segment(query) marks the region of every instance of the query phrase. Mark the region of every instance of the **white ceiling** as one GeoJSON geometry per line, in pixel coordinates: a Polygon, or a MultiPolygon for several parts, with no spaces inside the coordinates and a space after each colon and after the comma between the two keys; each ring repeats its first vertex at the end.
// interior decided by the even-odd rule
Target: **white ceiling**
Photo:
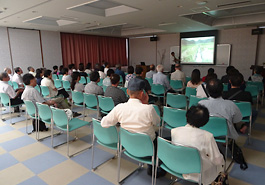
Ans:
{"type": "Polygon", "coordinates": [[[59,31],[63,32],[80,33],[103,35],[128,37],[138,35],[144,35],[162,33],[170,33],[196,31],[251,26],[265,26],[265,4],[264,0],[176,0],[0,0],[0,26],[42,30],[59,31]],[[128,10],[132,12],[127,13],[123,12],[128,10]],[[101,16],[97,11],[101,11],[101,16]]]}

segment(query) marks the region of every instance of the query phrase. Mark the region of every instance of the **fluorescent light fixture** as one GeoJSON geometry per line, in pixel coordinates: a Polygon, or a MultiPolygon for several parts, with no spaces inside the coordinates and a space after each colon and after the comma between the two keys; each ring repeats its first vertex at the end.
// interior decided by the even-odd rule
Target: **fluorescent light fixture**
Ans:
{"type": "Polygon", "coordinates": [[[100,1],[98,0],[94,0],[84,3],[80,4],[70,7],[66,8],[68,11],[70,9],[79,7],[85,5],[89,4],[100,1]]]}
{"type": "Polygon", "coordinates": [[[134,37],[130,37],[130,39],[135,39],[142,38],[146,38],[157,37],[157,35],[151,35],[147,36],[142,36],[134,37]]]}
{"type": "Polygon", "coordinates": [[[44,16],[40,16],[26,20],[22,21],[23,23],[31,21],[37,19],[42,18],[44,16]]]}
{"type": "Polygon", "coordinates": [[[263,28],[261,29],[265,28],[265,26],[259,26],[259,28],[263,28]]]}
{"type": "Polygon", "coordinates": [[[175,22],[171,22],[169,23],[161,23],[157,26],[164,26],[173,25],[177,23],[175,22]]]}

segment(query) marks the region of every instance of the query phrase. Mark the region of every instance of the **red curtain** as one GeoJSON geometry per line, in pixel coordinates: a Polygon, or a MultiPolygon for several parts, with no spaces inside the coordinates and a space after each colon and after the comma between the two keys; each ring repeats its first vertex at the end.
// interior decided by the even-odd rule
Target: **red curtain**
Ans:
{"type": "Polygon", "coordinates": [[[90,62],[93,68],[95,63],[102,63],[102,61],[109,62],[111,66],[113,66],[118,63],[123,65],[127,65],[126,50],[126,39],[122,38],[106,37],[96,36],[77,34],[65,33],[61,33],[61,43],[63,63],[64,66],[67,66],[72,63],[76,65],[77,68],[80,63],[88,64],[86,63],[90,62]]]}

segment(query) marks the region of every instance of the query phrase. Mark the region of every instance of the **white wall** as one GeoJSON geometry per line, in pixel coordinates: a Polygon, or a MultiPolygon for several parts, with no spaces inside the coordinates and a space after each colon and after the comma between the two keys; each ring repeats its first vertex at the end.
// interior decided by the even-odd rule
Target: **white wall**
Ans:
{"type": "MultiPolygon", "coordinates": [[[[260,35],[259,39],[260,45],[259,43],[258,55],[256,56],[257,44],[258,35],[251,35],[252,26],[247,28],[234,29],[220,30],[219,33],[218,44],[231,44],[231,56],[230,65],[235,66],[244,76],[246,80],[251,74],[250,66],[255,64],[255,58],[257,57],[257,61],[258,65],[262,65],[265,61],[265,35],[260,35]]],[[[165,52],[164,62],[165,70],[170,70],[169,58],[170,46],[179,46],[179,41],[180,37],[179,33],[176,34],[158,35],[158,42],[150,42],[149,38],[130,39],[130,58],[129,65],[133,65],[137,64],[141,61],[146,61],[148,65],[152,63],[147,60],[148,58],[153,57],[152,59],[154,64],[159,64],[160,62],[159,53],[165,52]]],[[[219,77],[225,74],[226,67],[218,66],[187,65],[183,65],[182,69],[187,74],[185,75],[190,76],[193,69],[198,68],[201,72],[201,76],[205,76],[209,67],[213,67],[219,77]]]]}
{"type": "Polygon", "coordinates": [[[13,67],[17,67],[17,66],[21,67],[24,72],[24,74],[27,73],[27,67],[30,66],[34,67],[35,69],[43,66],[51,70],[53,65],[62,65],[61,41],[60,40],[60,32],[43,31],[33,30],[15,29],[0,27],[0,68],[2,72],[5,67],[11,67],[13,63],[13,67]],[[8,32],[10,37],[10,46],[8,40],[8,32]],[[42,60],[41,47],[42,45],[43,56],[42,60]],[[11,61],[10,51],[12,55],[12,59],[11,61]],[[41,35],[41,41],[40,38],[40,33],[41,35]]]}

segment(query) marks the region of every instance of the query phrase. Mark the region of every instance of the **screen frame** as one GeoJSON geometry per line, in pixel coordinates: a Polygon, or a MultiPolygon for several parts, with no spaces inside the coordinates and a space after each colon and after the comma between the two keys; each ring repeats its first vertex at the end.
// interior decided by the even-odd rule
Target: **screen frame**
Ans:
{"type": "Polygon", "coordinates": [[[209,30],[211,31],[206,31],[192,32],[188,32],[180,33],[179,46],[180,46],[179,49],[179,55],[181,60],[181,42],[182,38],[187,38],[204,37],[208,37],[213,36],[215,37],[214,42],[214,46],[213,63],[210,64],[206,63],[208,64],[198,63],[181,63],[181,65],[216,65],[216,56],[217,46],[218,34],[218,30],[209,30]]]}

